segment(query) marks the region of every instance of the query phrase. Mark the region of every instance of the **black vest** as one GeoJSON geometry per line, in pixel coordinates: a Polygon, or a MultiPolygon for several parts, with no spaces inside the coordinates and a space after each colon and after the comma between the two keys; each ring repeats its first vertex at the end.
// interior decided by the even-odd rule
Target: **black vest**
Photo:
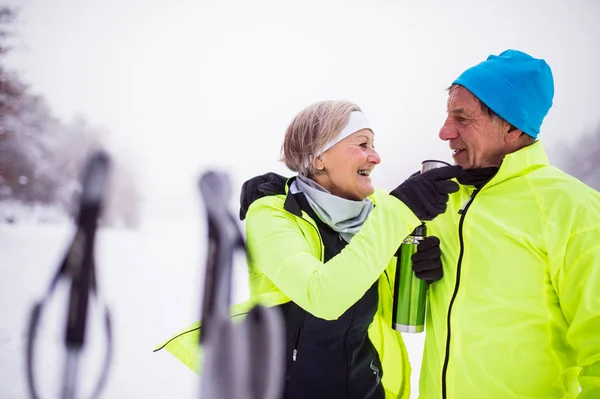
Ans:
{"type": "MultiPolygon", "coordinates": [[[[280,305],[283,312],[286,326],[286,370],[285,399],[309,398],[314,399],[384,399],[385,395],[381,382],[383,374],[378,354],[368,337],[367,332],[378,306],[378,282],[376,281],[362,297],[336,320],[329,321],[315,317],[292,302],[280,305]]],[[[324,246],[325,262],[337,255],[348,244],[340,235],[319,219],[315,214],[302,193],[288,194],[286,201],[286,208],[291,205],[297,215],[300,208],[310,215],[317,224],[324,246]]]]}

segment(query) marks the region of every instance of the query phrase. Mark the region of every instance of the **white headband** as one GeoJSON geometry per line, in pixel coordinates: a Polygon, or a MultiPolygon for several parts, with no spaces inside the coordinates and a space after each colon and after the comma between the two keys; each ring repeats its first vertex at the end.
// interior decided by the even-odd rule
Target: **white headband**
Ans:
{"type": "Polygon", "coordinates": [[[352,134],[361,130],[366,129],[371,129],[370,123],[363,112],[357,111],[353,111],[350,115],[348,122],[345,126],[336,137],[327,143],[316,155],[317,157],[328,150],[336,144],[352,134]]]}

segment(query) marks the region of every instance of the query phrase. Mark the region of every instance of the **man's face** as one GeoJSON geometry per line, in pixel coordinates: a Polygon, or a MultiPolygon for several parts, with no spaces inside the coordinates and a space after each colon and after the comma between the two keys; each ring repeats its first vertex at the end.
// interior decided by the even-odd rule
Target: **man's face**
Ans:
{"type": "Polygon", "coordinates": [[[466,169],[500,166],[505,155],[509,152],[507,139],[508,125],[497,118],[493,118],[481,109],[479,101],[472,93],[462,86],[456,86],[450,89],[447,105],[447,118],[439,133],[440,140],[449,141],[449,145],[453,152],[453,158],[456,163],[466,169]]]}

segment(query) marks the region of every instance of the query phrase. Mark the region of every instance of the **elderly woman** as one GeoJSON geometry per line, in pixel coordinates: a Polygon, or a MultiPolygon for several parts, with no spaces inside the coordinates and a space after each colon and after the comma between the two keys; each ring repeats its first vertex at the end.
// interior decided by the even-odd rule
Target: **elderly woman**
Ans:
{"type": "MultiPolygon", "coordinates": [[[[341,101],[326,101],[310,105],[299,113],[288,127],[282,148],[283,160],[289,169],[299,173],[285,182],[285,193],[270,195],[242,192],[242,198],[252,196],[253,200],[240,214],[246,217],[246,233],[248,245],[251,297],[281,308],[286,326],[286,373],[285,398],[409,398],[410,367],[401,334],[392,329],[392,291],[395,267],[394,256],[404,238],[424,220],[431,220],[445,210],[448,193],[457,191],[458,185],[450,180],[460,172],[460,167],[452,166],[412,176],[390,193],[373,189],[370,175],[381,160],[374,146],[374,132],[358,105],[341,101]]],[[[246,183],[244,190],[252,189],[246,183]]]]}

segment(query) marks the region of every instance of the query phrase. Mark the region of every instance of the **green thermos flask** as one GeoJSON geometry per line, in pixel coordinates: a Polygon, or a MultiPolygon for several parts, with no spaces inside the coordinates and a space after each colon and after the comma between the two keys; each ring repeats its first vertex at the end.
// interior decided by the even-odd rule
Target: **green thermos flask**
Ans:
{"type": "MultiPolygon", "coordinates": [[[[425,223],[421,223],[401,244],[397,260],[393,304],[392,327],[399,332],[410,333],[419,333],[424,331],[426,306],[426,297],[428,286],[427,282],[416,277],[412,269],[412,256],[418,249],[419,242],[427,236],[427,231],[425,223]]],[[[443,161],[427,160],[422,163],[421,171],[422,173],[435,168],[451,165],[443,161]]]]}
{"type": "Polygon", "coordinates": [[[405,239],[401,245],[397,261],[394,296],[393,328],[400,332],[409,333],[418,333],[424,331],[427,285],[426,281],[417,278],[412,269],[412,256],[417,250],[418,245],[421,240],[426,237],[426,227],[423,223],[415,229],[412,234],[405,239]]]}

